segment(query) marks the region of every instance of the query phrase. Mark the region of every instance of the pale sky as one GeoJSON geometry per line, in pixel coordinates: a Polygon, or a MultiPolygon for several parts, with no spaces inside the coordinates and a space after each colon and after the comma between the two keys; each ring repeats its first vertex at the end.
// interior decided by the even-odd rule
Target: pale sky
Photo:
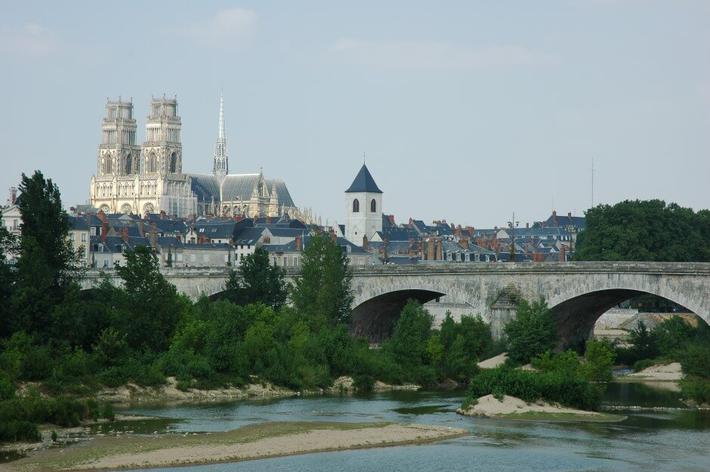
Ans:
{"type": "Polygon", "coordinates": [[[483,228],[506,223],[513,211],[521,222],[543,219],[552,211],[581,213],[591,205],[591,166],[595,166],[594,202],[612,203],[629,198],[660,198],[697,209],[710,207],[710,0],[595,0],[416,2],[412,1],[304,2],[191,2],[161,1],[139,2],[2,1],[0,20],[0,198],[4,202],[8,187],[17,184],[20,174],[40,169],[59,184],[66,207],[87,201],[90,178],[94,171],[106,98],[132,97],[142,143],[150,96],[177,94],[183,125],[183,171],[210,173],[217,130],[219,92],[224,90],[230,169],[233,173],[257,172],[261,166],[266,176],[284,178],[297,205],[311,208],[324,219],[344,221],[344,194],[366,156],[367,164],[384,195],[383,208],[403,223],[411,216],[429,221],[437,218],[483,228]]]}

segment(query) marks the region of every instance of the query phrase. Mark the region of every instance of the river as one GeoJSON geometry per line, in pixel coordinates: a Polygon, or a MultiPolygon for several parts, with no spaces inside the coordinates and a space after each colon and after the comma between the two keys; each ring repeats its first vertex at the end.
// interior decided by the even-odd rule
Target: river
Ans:
{"type": "Polygon", "coordinates": [[[619,409],[615,412],[629,417],[620,423],[548,423],[461,417],[454,412],[463,399],[463,393],[419,392],[394,392],[362,397],[321,396],[264,401],[246,401],[217,404],[130,408],[129,413],[174,419],[164,429],[178,432],[221,431],[266,421],[309,421],[314,420],[356,422],[390,421],[447,425],[469,429],[470,436],[432,444],[312,454],[238,463],[168,469],[181,472],[232,471],[400,471],[413,472],[437,470],[534,471],[566,471],[659,470],[710,471],[710,413],[682,408],[676,393],[653,389],[643,385],[611,383],[603,404],[619,409]]]}

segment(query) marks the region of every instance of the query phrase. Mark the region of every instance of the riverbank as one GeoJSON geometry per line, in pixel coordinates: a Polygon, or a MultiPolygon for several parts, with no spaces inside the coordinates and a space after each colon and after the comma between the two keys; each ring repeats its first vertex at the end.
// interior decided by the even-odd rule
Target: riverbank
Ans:
{"type": "Polygon", "coordinates": [[[542,401],[528,403],[516,397],[505,395],[499,399],[492,395],[485,395],[466,408],[457,409],[457,413],[465,416],[546,421],[607,422],[622,421],[626,417],[618,415],[568,408],[563,406],[542,401]]]}
{"type": "Polygon", "coordinates": [[[625,383],[640,383],[654,389],[675,392],[681,392],[680,381],[684,376],[682,370],[681,364],[676,362],[665,364],[655,364],[638,372],[613,377],[615,381],[625,383]]]}
{"type": "Polygon", "coordinates": [[[49,472],[61,470],[88,470],[127,469],[205,464],[240,461],[319,452],[425,443],[462,436],[468,434],[466,430],[433,425],[378,423],[292,422],[273,422],[246,426],[235,430],[217,433],[170,434],[148,436],[142,435],[133,435],[118,437],[97,437],[65,449],[55,448],[41,451],[29,457],[4,465],[4,470],[11,472],[49,472]]]}
{"type": "MultiPolygon", "coordinates": [[[[105,388],[97,392],[96,398],[100,401],[109,402],[121,405],[153,403],[169,403],[173,404],[188,403],[205,403],[241,400],[276,399],[306,395],[341,394],[350,394],[355,393],[354,381],[352,377],[344,376],[335,380],[331,387],[325,389],[298,391],[283,387],[277,386],[267,382],[259,383],[252,383],[239,387],[234,386],[211,389],[188,388],[183,390],[179,389],[177,380],[173,377],[167,377],[165,385],[154,387],[144,387],[133,384],[124,385],[116,388],[105,388]]],[[[415,391],[421,389],[420,385],[413,384],[391,385],[378,380],[374,382],[372,392],[405,391],[415,391]]]]}

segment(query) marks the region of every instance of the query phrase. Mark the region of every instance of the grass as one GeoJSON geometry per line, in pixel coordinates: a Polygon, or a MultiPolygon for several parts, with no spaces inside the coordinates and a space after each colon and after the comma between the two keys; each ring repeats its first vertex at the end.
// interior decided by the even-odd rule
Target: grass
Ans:
{"type": "Polygon", "coordinates": [[[169,448],[177,448],[194,446],[248,443],[272,437],[302,433],[315,430],[352,430],[383,427],[391,423],[291,422],[271,422],[249,425],[227,432],[180,434],[172,433],[157,435],[132,435],[113,437],[97,437],[65,449],[53,448],[42,451],[35,455],[5,465],[10,470],[25,472],[53,471],[68,469],[109,456],[153,451],[169,448]]]}

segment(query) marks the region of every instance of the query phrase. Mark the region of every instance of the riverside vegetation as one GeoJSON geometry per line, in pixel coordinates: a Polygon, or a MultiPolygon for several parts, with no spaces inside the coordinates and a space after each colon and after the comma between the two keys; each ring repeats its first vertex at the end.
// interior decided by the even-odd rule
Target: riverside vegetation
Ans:
{"type": "Polygon", "coordinates": [[[366,340],[353,338],[348,329],[352,298],[347,257],[327,235],[315,235],[304,250],[301,275],[292,287],[285,284],[283,270],[269,264],[268,253],[258,249],[231,273],[221,298],[192,301],[178,293],[159,272],[158,262],[150,247],[140,247],[125,253],[125,263],[115,267],[124,284],[114,287],[107,278],[91,291],[79,290],[81,273],[68,238],[68,223],[56,185],[38,172],[29,177],[23,175],[19,205],[22,216],[22,235],[17,241],[0,227],[0,429],[0,440],[38,440],[38,424],[74,425],[83,420],[114,416],[110,406],[91,400],[99,389],[133,383],[143,386],[161,386],[173,375],[181,389],[244,385],[255,380],[301,390],[327,388],[341,375],[353,376],[356,389],[367,393],[377,379],[394,384],[412,382],[429,387],[450,379],[469,386],[470,401],[488,393],[549,400],[576,407],[596,408],[602,382],[609,379],[614,353],[609,345],[589,341],[584,359],[571,352],[551,354],[558,341],[549,311],[544,302],[520,303],[517,320],[506,327],[507,342],[493,342],[489,326],[479,316],[446,317],[438,329],[433,329],[433,317],[416,302],[408,302],[394,326],[392,336],[378,349],[370,349],[366,340]],[[512,364],[490,371],[479,371],[475,362],[508,349],[512,364]],[[521,372],[512,368],[531,361],[540,372],[521,372]],[[18,254],[16,264],[8,264],[7,253],[18,254]]]}
{"type": "Polygon", "coordinates": [[[242,385],[254,379],[299,390],[329,387],[337,376],[352,375],[357,391],[370,391],[376,379],[391,383],[413,382],[429,386],[448,378],[464,383],[475,371],[476,360],[501,348],[492,341],[489,326],[478,317],[464,316],[459,322],[447,317],[440,329],[432,329],[433,318],[415,301],[406,305],[390,339],[378,349],[370,349],[366,340],[351,337],[348,328],[352,296],[346,255],[326,235],[314,236],[304,251],[302,273],[292,288],[285,284],[282,269],[269,264],[268,253],[257,249],[230,276],[221,299],[202,298],[193,303],[164,279],[151,248],[141,247],[125,253],[125,263],[115,267],[124,284],[114,287],[107,278],[93,290],[81,291],[78,282],[82,276],[68,238],[68,223],[56,185],[39,172],[22,178],[19,205],[22,216],[22,235],[17,241],[0,227],[0,440],[38,440],[37,424],[48,423],[65,426],[100,416],[112,417],[110,407],[90,400],[99,389],[133,383],[143,386],[162,386],[173,375],[182,389],[242,385]],[[11,252],[18,255],[16,265],[9,264],[6,255],[11,252]]]}

